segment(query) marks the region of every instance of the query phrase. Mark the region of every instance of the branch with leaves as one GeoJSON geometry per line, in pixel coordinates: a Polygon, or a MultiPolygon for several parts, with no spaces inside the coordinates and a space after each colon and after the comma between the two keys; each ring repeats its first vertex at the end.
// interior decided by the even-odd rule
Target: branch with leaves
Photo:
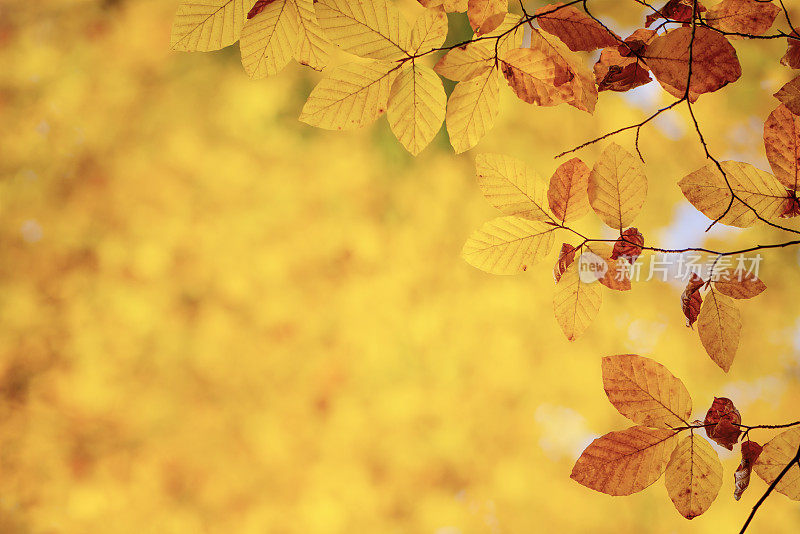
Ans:
{"type": "Polygon", "coordinates": [[[710,443],[698,433],[702,429],[710,440],[730,451],[740,442],[741,462],[733,477],[732,496],[738,501],[750,483],[751,471],[755,472],[769,487],[755,505],[741,531],[745,531],[764,500],[775,490],[794,500],[800,500],[800,421],[779,425],[745,425],[732,401],[726,398],[715,398],[702,421],[688,422],[692,414],[692,399],[684,384],[663,366],[651,359],[631,354],[624,354],[602,358],[602,378],[605,392],[613,407],[637,425],[624,430],[611,432],[594,440],[583,452],[573,467],[571,478],[588,488],[613,496],[629,495],[640,491],[654,483],[664,474],[667,492],[678,512],[689,520],[704,513],[716,499],[723,485],[723,468],[717,453],[710,443]],[[750,438],[750,432],[757,429],[779,429],[784,430],[762,446],[750,438]]]}

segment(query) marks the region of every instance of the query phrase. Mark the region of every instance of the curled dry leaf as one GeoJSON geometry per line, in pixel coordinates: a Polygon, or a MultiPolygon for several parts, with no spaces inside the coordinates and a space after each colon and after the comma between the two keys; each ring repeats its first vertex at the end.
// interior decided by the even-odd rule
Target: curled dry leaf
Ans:
{"type": "Polygon", "coordinates": [[[682,381],[674,376],[666,367],[651,359],[632,354],[624,354],[604,357],[601,364],[604,389],[611,403],[623,415],[638,424],[659,428],[684,426],[691,414],[692,406],[691,396],[682,381]]]}
{"type": "Polygon", "coordinates": [[[648,83],[652,81],[649,72],[636,57],[623,57],[616,48],[606,48],[602,52],[598,61],[594,66],[594,72],[599,91],[609,90],[619,92],[623,92],[648,83]]]}
{"type": "Polygon", "coordinates": [[[553,273],[555,282],[558,283],[566,270],[574,261],[577,249],[569,243],[563,243],[556,262],[553,269],[553,273]]]}
{"type": "Polygon", "coordinates": [[[761,0],[724,0],[709,9],[704,18],[709,25],[722,31],[727,32],[755,35],[761,35],[769,30],[781,9],[775,4],[761,0]]]}
{"type": "Polygon", "coordinates": [[[706,434],[719,445],[732,451],[734,445],[738,440],[742,430],[738,426],[741,422],[741,415],[730,399],[723,397],[715,397],[713,402],[706,415],[704,422],[706,434]]]}
{"type": "MultiPolygon", "coordinates": [[[[792,113],[786,105],[782,104],[770,113],[764,124],[764,141],[767,158],[776,178],[784,187],[794,191],[800,187],[800,117],[792,113]]],[[[785,189],[780,192],[785,196],[785,189]]]]}
{"type": "MultiPolygon", "coordinates": [[[[654,22],[660,19],[665,18],[676,21],[687,23],[691,21],[694,8],[694,0],[669,0],[661,9],[656,12],[651,14],[646,17],[646,25],[649,26],[654,22]]],[[[698,0],[697,5],[697,14],[707,11],[706,8],[698,0]]]]}
{"type": "Polygon", "coordinates": [[[787,37],[787,51],[780,61],[782,64],[791,68],[796,69],[800,68],[800,37],[797,33],[793,32],[787,37]]]}
{"type": "Polygon", "coordinates": [[[602,301],[602,286],[594,281],[586,282],[581,279],[578,262],[573,262],[564,272],[557,284],[554,296],[554,308],[555,318],[568,340],[572,341],[578,339],[585,331],[597,315],[602,301]]]}
{"type": "Polygon", "coordinates": [[[739,311],[732,299],[712,289],[706,295],[697,319],[699,337],[706,351],[714,362],[727,373],[729,371],[738,348],[742,325],[739,311]]]}
{"type": "Polygon", "coordinates": [[[787,202],[785,206],[784,210],[781,214],[781,218],[791,218],[796,217],[800,215],[800,198],[797,197],[797,191],[787,191],[787,202]]]}
{"type": "Polygon", "coordinates": [[[253,6],[246,15],[248,20],[253,18],[262,12],[267,6],[276,0],[257,0],[253,6]]]}
{"type": "Polygon", "coordinates": [[[589,178],[588,191],[589,203],[600,218],[610,227],[621,230],[631,225],[643,206],[647,193],[647,182],[641,162],[616,143],[611,143],[604,150],[594,165],[589,178]]]}
{"type": "Polygon", "coordinates": [[[766,285],[753,273],[742,269],[738,269],[733,271],[726,271],[715,274],[713,282],[715,289],[722,294],[737,299],[747,299],[755,297],[766,289],[766,285]]]}
{"type": "Polygon", "coordinates": [[[540,7],[536,12],[538,23],[543,30],[557,37],[573,51],[590,51],[600,48],[616,45],[621,39],[589,15],[571,6],[562,7],[564,3],[556,3],[540,7]]]}
{"type": "Polygon", "coordinates": [[[693,273],[686,287],[681,295],[681,304],[682,310],[687,320],[687,326],[690,327],[695,323],[700,312],[702,303],[702,297],[700,293],[700,289],[706,282],[695,273],[693,273]]]}
{"type": "Polygon", "coordinates": [[[679,513],[687,519],[692,519],[704,513],[710,506],[716,498],[722,485],[723,469],[717,453],[706,440],[695,434],[690,434],[679,443],[673,452],[665,472],[665,485],[669,495],[679,513]]]}
{"type": "Polygon", "coordinates": [[[611,432],[593,441],[583,452],[576,462],[571,473],[571,478],[581,484],[596,491],[615,496],[633,494],[646,488],[659,479],[665,468],[677,443],[677,434],[671,430],[641,426],[635,426],[622,431],[611,432]]]}
{"type": "Polygon", "coordinates": [[[787,83],[773,95],[788,108],[791,113],[795,115],[800,115],[800,75],[787,83]]]}
{"type": "Polygon", "coordinates": [[[686,198],[700,211],[709,218],[730,226],[743,227],[751,226],[758,220],[753,209],[766,219],[777,219],[785,210],[787,202],[786,189],[774,176],[747,163],[731,161],[722,161],[721,166],[726,175],[724,177],[715,164],[711,163],[683,178],[678,184],[686,198]],[[738,198],[731,201],[731,189],[735,192],[738,198]]]}
{"type": "Polygon", "coordinates": [[[503,21],[508,11],[508,0],[468,0],[467,9],[467,13],[470,24],[474,32],[479,35],[485,34],[494,31],[503,21]]]}
{"type": "Polygon", "coordinates": [[[742,459],[739,466],[734,474],[734,497],[736,501],[740,500],[741,496],[749,485],[751,473],[752,469],[762,450],[762,446],[755,442],[747,440],[741,444],[741,449],[742,459]]]}
{"type": "MultiPolygon", "coordinates": [[[[765,444],[755,463],[754,469],[757,475],[768,484],[772,484],[778,476],[795,457],[800,446],[800,427],[793,427],[779,434],[765,444]]],[[[800,500],[800,466],[795,462],[774,489],[779,492],[794,500],[800,500]]]]}
{"type": "Polygon", "coordinates": [[[621,235],[614,244],[611,259],[625,258],[632,265],[637,259],[642,252],[642,248],[644,245],[644,237],[634,226],[623,231],[621,235]]]}
{"type": "Polygon", "coordinates": [[[475,162],[478,185],[490,204],[507,215],[517,215],[532,220],[543,220],[551,218],[546,209],[545,196],[546,184],[541,177],[521,160],[505,155],[489,153],[477,155],[475,162]]]}
{"type": "Polygon", "coordinates": [[[571,222],[585,216],[590,210],[587,189],[590,170],[583,161],[576,157],[569,160],[559,165],[550,179],[547,194],[549,207],[556,219],[562,222],[571,222]]]}
{"type": "Polygon", "coordinates": [[[690,44],[694,38],[691,50],[692,60],[691,77],[688,94],[689,100],[693,102],[702,94],[716,91],[728,84],[737,81],[741,75],[741,67],[735,50],[725,37],[716,31],[698,26],[693,32],[692,28],[684,27],[675,29],[655,38],[645,49],[644,58],[656,78],[667,92],[678,98],[682,97],[686,94],[689,71],[690,44]]]}

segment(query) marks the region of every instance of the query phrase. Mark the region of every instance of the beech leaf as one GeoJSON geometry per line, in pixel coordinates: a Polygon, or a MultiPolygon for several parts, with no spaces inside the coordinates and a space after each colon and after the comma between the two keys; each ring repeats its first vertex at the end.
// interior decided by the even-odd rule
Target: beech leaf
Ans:
{"type": "Polygon", "coordinates": [[[557,37],[562,41],[573,51],[589,51],[618,44],[621,39],[587,14],[571,6],[562,7],[563,3],[548,4],[536,10],[538,25],[545,31],[557,37]]]}
{"type": "Polygon", "coordinates": [[[726,32],[730,32],[754,35],[763,35],[773,24],[781,8],[772,3],[761,0],[724,0],[708,9],[704,19],[710,26],[726,32]]]}
{"type": "MultiPolygon", "coordinates": [[[[779,434],[765,444],[754,466],[755,473],[768,484],[772,484],[779,474],[794,458],[800,446],[800,427],[793,427],[779,434]]],[[[800,500],[800,466],[795,462],[786,474],[776,486],[775,490],[794,500],[800,500]]]]}
{"type": "Polygon", "coordinates": [[[687,519],[692,519],[704,513],[710,506],[716,498],[722,485],[723,468],[717,453],[706,440],[695,434],[691,434],[679,442],[673,452],[665,472],[665,484],[669,495],[679,513],[687,519]]]}
{"type": "Polygon", "coordinates": [[[417,155],[429,144],[440,129],[446,114],[447,97],[441,80],[431,68],[411,63],[404,66],[393,82],[388,100],[387,117],[391,130],[403,146],[413,155],[417,155]]]}
{"type": "Polygon", "coordinates": [[[559,165],[550,179],[547,194],[549,207],[555,217],[563,223],[577,220],[589,213],[590,209],[587,189],[590,170],[583,161],[578,158],[573,158],[559,165]]]}
{"type": "Polygon", "coordinates": [[[762,450],[762,446],[755,442],[751,441],[744,441],[741,445],[741,453],[742,459],[737,469],[734,474],[734,499],[738,501],[749,485],[752,469],[762,450]]]}
{"type": "Polygon", "coordinates": [[[647,182],[641,162],[615,142],[605,148],[592,169],[589,179],[588,188],[589,203],[600,218],[610,227],[621,230],[631,225],[643,206],[647,193],[647,182]]]}
{"type": "Polygon", "coordinates": [[[791,113],[795,115],[800,115],[800,75],[787,83],[773,95],[788,108],[791,113]]]}
{"type": "Polygon", "coordinates": [[[348,52],[366,58],[389,60],[396,60],[408,56],[411,49],[411,27],[402,16],[394,3],[389,0],[316,0],[314,4],[317,18],[327,38],[348,52]]]}
{"type": "Polygon", "coordinates": [[[493,274],[515,274],[527,270],[528,266],[542,260],[551,250],[554,238],[552,225],[516,216],[506,216],[497,218],[484,224],[481,228],[472,234],[466,242],[461,254],[469,264],[477,268],[493,274]]]}
{"type": "MultiPolygon", "coordinates": [[[[786,105],[781,104],[770,114],[764,124],[764,143],[768,160],[777,180],[784,186],[792,190],[797,190],[800,186],[800,117],[792,113],[786,105]]],[[[776,194],[778,189],[774,187],[776,194]]],[[[780,192],[785,193],[785,189],[780,192]]]]}
{"type": "Polygon", "coordinates": [[[489,203],[507,215],[517,215],[528,219],[540,221],[551,218],[546,210],[545,197],[545,182],[539,175],[519,159],[504,155],[487,153],[478,155],[475,162],[478,184],[489,203]]]}
{"type": "Polygon", "coordinates": [[[485,34],[493,31],[502,23],[508,11],[508,0],[468,0],[467,7],[468,18],[471,26],[475,33],[479,35],[485,34]]]}
{"type": "Polygon", "coordinates": [[[252,79],[259,79],[274,75],[283,69],[294,57],[298,44],[299,16],[294,3],[288,0],[276,0],[264,8],[260,13],[245,22],[240,39],[241,60],[245,70],[252,79]]]}
{"type": "Polygon", "coordinates": [[[731,450],[740,437],[742,430],[737,426],[741,424],[741,415],[730,399],[723,397],[715,397],[705,417],[704,422],[706,434],[713,440],[721,446],[731,450]]]}
{"type": "Polygon", "coordinates": [[[725,271],[715,274],[713,282],[714,287],[719,293],[735,299],[747,299],[752,298],[758,295],[766,289],[766,285],[753,273],[740,269],[732,271],[725,271]]]}
{"type": "Polygon", "coordinates": [[[725,372],[729,371],[734,359],[739,343],[742,325],[739,311],[732,299],[712,289],[706,295],[697,319],[698,334],[703,345],[710,358],[725,372]]]}
{"type": "Polygon", "coordinates": [[[474,147],[494,125],[495,120],[499,112],[500,96],[500,85],[498,71],[491,69],[486,72],[470,80],[459,82],[451,94],[447,104],[446,117],[446,124],[451,144],[456,153],[461,153],[474,147]]]}
{"type": "Polygon", "coordinates": [[[602,286],[595,281],[585,282],[581,279],[578,269],[578,262],[573,262],[565,271],[558,282],[554,296],[554,311],[556,319],[567,339],[571,341],[575,340],[582,336],[585,331],[597,315],[602,301],[602,286]]]}
{"type": "Polygon", "coordinates": [[[185,51],[211,51],[220,49],[230,45],[238,40],[246,20],[248,11],[253,1],[243,0],[203,0],[202,2],[194,1],[182,1],[178,6],[172,28],[170,39],[170,46],[172,50],[185,51]]]}

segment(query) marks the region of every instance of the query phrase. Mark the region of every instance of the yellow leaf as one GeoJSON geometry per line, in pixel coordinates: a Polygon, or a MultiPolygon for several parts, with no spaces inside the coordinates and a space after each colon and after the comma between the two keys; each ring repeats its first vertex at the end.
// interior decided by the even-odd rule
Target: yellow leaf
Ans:
{"type": "Polygon", "coordinates": [[[499,110],[499,76],[494,68],[481,75],[468,81],[464,81],[457,84],[448,101],[446,115],[446,124],[451,143],[456,153],[461,153],[475,146],[493,126],[499,110]]]}
{"type": "Polygon", "coordinates": [[[710,506],[716,498],[722,485],[723,468],[717,453],[707,440],[697,435],[693,434],[680,441],[673,452],[665,472],[665,484],[669,495],[679,513],[689,520],[704,513],[710,506]]]}
{"type": "Polygon", "coordinates": [[[179,4],[172,28],[170,45],[173,50],[186,51],[209,51],[221,49],[232,44],[238,40],[252,2],[245,0],[200,0],[198,1],[184,1],[179,4]]]}
{"type": "Polygon", "coordinates": [[[531,220],[516,216],[507,216],[497,218],[485,224],[469,237],[462,251],[462,255],[469,265],[493,274],[515,274],[527,270],[528,267],[544,258],[552,248],[554,237],[553,227],[544,223],[531,220]]]}
{"type": "Polygon", "coordinates": [[[740,269],[741,270],[729,271],[715,274],[715,278],[713,283],[714,287],[718,292],[735,299],[747,299],[755,297],[766,289],[765,283],[753,274],[740,269]]]}
{"type": "Polygon", "coordinates": [[[735,199],[731,202],[732,195],[723,175],[714,163],[710,163],[704,167],[684,177],[679,183],[682,192],[692,205],[709,218],[715,220],[722,216],[730,205],[725,216],[719,220],[724,224],[739,227],[749,227],[758,220],[755,214],[742,201],[754,209],[764,218],[771,219],[779,217],[783,212],[786,202],[786,190],[774,176],[749,164],[735,161],[720,162],[731,188],[741,200],[735,199]]]}
{"type": "Polygon", "coordinates": [[[726,372],[730,369],[738,347],[742,324],[739,311],[732,299],[711,289],[705,297],[697,321],[698,334],[707,353],[716,364],[726,372]]]}
{"type": "Polygon", "coordinates": [[[425,54],[441,46],[445,41],[448,31],[448,20],[444,10],[439,8],[425,10],[427,11],[417,18],[411,33],[411,49],[414,55],[418,55],[425,54]]]}
{"type": "Polygon", "coordinates": [[[576,108],[589,113],[593,113],[597,102],[598,94],[593,71],[588,68],[581,56],[570,50],[560,39],[547,33],[534,30],[531,34],[531,41],[530,48],[542,51],[561,68],[570,73],[572,79],[558,86],[558,93],[551,95],[555,103],[565,102],[576,108]]]}
{"type": "Polygon", "coordinates": [[[254,79],[263,78],[274,75],[284,68],[293,57],[298,43],[298,37],[299,17],[294,3],[287,0],[277,0],[264,8],[262,12],[246,22],[242,31],[240,42],[240,47],[243,66],[250,77],[254,79]]]}
{"type": "Polygon", "coordinates": [[[519,159],[504,155],[496,154],[479,154],[476,158],[476,168],[479,187],[491,205],[508,215],[516,215],[532,220],[544,220],[551,219],[545,208],[545,183],[539,175],[519,159]]]}
{"type": "Polygon", "coordinates": [[[662,365],[654,360],[631,354],[604,357],[602,361],[602,370],[604,389],[611,403],[622,414],[636,423],[648,426],[662,428],[686,425],[692,411],[692,399],[684,384],[662,365]]]}
{"type": "Polygon", "coordinates": [[[326,37],[347,51],[365,58],[395,60],[409,56],[411,35],[411,27],[397,9],[393,2],[386,0],[317,0],[315,4],[317,19],[324,30],[326,37]]]}
{"type": "Polygon", "coordinates": [[[393,84],[390,93],[387,118],[392,131],[404,147],[412,154],[417,155],[429,144],[439,130],[445,117],[447,97],[440,78],[429,68],[421,65],[407,64],[402,69],[393,84]]]}
{"type": "Polygon", "coordinates": [[[438,61],[434,68],[437,73],[453,81],[467,81],[484,73],[492,68],[493,64],[494,53],[487,48],[480,42],[471,42],[469,43],[452,49],[438,61]]]}
{"type": "Polygon", "coordinates": [[[568,69],[558,65],[549,54],[540,49],[526,48],[518,48],[500,52],[499,57],[503,73],[509,85],[519,98],[528,103],[549,106],[560,104],[569,100],[569,95],[559,90],[559,86],[563,85],[569,81],[572,75],[568,69]]]}
{"type": "Polygon", "coordinates": [[[606,494],[618,496],[632,494],[642,490],[658,480],[665,468],[676,445],[677,436],[672,430],[635,426],[622,431],[611,432],[595,440],[585,449],[573,468],[571,475],[572,479],[589,488],[606,494]]]}
{"type": "MultiPolygon", "coordinates": [[[[795,457],[800,446],[800,427],[794,427],[779,434],[765,444],[754,466],[755,471],[767,484],[771,484],[783,470],[795,457]]],[[[776,486],[775,490],[794,500],[800,500],[800,467],[796,462],[776,486]]]]}
{"type": "Polygon", "coordinates": [[[641,162],[616,143],[611,143],[603,152],[595,164],[589,177],[588,194],[590,204],[599,217],[610,227],[621,230],[630,226],[642,207],[647,196],[647,182],[641,162]]]}
{"type": "Polygon", "coordinates": [[[787,188],[797,190],[800,186],[800,118],[785,104],[779,106],[771,112],[764,124],[764,129],[763,133],[766,155],[776,179],[787,188]]]}
{"type": "Polygon", "coordinates": [[[336,68],[320,81],[309,96],[300,116],[300,120],[310,125],[333,130],[343,130],[359,128],[371,123],[386,111],[390,88],[397,72],[397,65],[391,62],[375,61],[367,63],[347,63],[336,68]]]}
{"type": "MultiPolygon", "coordinates": [[[[522,18],[516,14],[508,13],[498,27],[482,36],[488,38],[498,37],[496,49],[498,53],[513,49],[522,47],[525,33],[524,28],[526,24],[522,24],[522,18]]],[[[492,47],[492,57],[494,57],[494,47],[492,47]]],[[[494,44],[494,39],[487,42],[494,44]]]]}
{"type": "Polygon", "coordinates": [[[495,30],[503,21],[508,11],[508,0],[468,0],[467,11],[470,24],[475,33],[480,35],[495,30]]]}
{"type": "Polygon", "coordinates": [[[295,0],[297,9],[299,15],[298,44],[295,56],[298,62],[320,71],[326,66],[329,55],[327,50],[329,43],[325,37],[322,29],[316,17],[313,0],[295,0]]]}
{"type": "Polygon", "coordinates": [[[581,280],[578,269],[580,261],[574,261],[562,275],[556,286],[554,297],[554,311],[556,319],[568,340],[572,341],[581,337],[598,313],[602,300],[602,285],[596,281],[587,283],[581,280]]]}
{"type": "Polygon", "coordinates": [[[556,218],[562,222],[571,222],[580,218],[587,214],[590,210],[588,198],[588,181],[590,170],[580,158],[572,158],[558,167],[550,179],[547,196],[550,208],[556,218]]]}

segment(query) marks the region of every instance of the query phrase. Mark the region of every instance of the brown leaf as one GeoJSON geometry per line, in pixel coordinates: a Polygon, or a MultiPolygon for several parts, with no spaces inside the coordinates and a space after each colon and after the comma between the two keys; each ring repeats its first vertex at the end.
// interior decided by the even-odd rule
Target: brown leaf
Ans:
{"type": "Polygon", "coordinates": [[[800,185],[800,117],[793,114],[786,105],[781,104],[769,115],[764,125],[764,141],[767,158],[775,176],[786,188],[797,190],[800,185]]]}
{"type": "Polygon", "coordinates": [[[632,288],[631,281],[631,271],[630,264],[624,259],[611,259],[612,251],[612,247],[606,243],[593,243],[587,245],[587,249],[598,256],[606,262],[607,268],[604,274],[598,280],[601,284],[610,289],[617,291],[628,291],[632,288]]]}
{"type": "Polygon", "coordinates": [[[653,29],[641,28],[635,31],[623,41],[625,43],[618,46],[618,51],[621,56],[626,57],[640,55],[648,44],[658,35],[653,29]]]}
{"type": "Polygon", "coordinates": [[[787,51],[780,61],[782,64],[791,68],[796,69],[800,68],[800,37],[797,33],[793,32],[787,39],[787,51]]]}
{"type": "Polygon", "coordinates": [[[730,399],[724,397],[720,398],[715,397],[705,417],[704,424],[707,435],[719,445],[732,451],[734,445],[738,440],[742,430],[737,426],[742,423],[740,414],[730,399]]]}
{"type": "Polygon", "coordinates": [[[599,91],[611,90],[612,91],[623,92],[648,83],[652,80],[647,69],[635,58],[621,56],[617,48],[606,48],[602,52],[598,61],[594,66],[595,78],[599,91]]]}
{"type": "Polygon", "coordinates": [[[692,275],[685,289],[681,295],[681,305],[683,312],[687,319],[687,326],[691,327],[697,319],[702,305],[702,297],[699,290],[706,282],[694,272],[692,275]]]}
{"type": "Polygon", "coordinates": [[[558,283],[566,270],[574,261],[577,249],[569,243],[563,243],[556,264],[554,265],[553,272],[555,282],[558,283]]]}
{"type": "Polygon", "coordinates": [[[610,495],[629,495],[642,490],[658,480],[663,472],[677,443],[677,434],[671,430],[639,426],[635,426],[622,431],[611,432],[593,441],[583,452],[572,469],[571,478],[586,487],[610,495]]]}
{"type": "Polygon", "coordinates": [[[741,449],[742,459],[739,466],[734,474],[734,480],[735,484],[734,493],[734,498],[738,501],[743,493],[749,485],[751,473],[753,467],[761,452],[763,447],[757,443],[752,441],[746,441],[741,444],[741,449]]]}
{"type": "Polygon", "coordinates": [[[508,11],[508,0],[468,0],[467,12],[469,21],[472,28],[476,34],[481,35],[495,30],[503,21],[508,11]]]}
{"type": "Polygon", "coordinates": [[[641,254],[644,243],[643,235],[634,227],[630,227],[622,232],[621,237],[615,242],[611,258],[612,259],[625,258],[632,265],[641,254]]]}
{"type": "Polygon", "coordinates": [[[800,215],[800,198],[797,197],[797,191],[787,191],[787,202],[783,211],[780,216],[783,218],[791,218],[796,217],[800,215]]]}
{"type": "MultiPolygon", "coordinates": [[[[689,98],[693,103],[702,94],[716,91],[728,84],[737,81],[741,75],[741,67],[735,50],[725,37],[717,32],[708,28],[698,27],[695,31],[692,49],[692,66],[689,98]]],[[[690,54],[689,45],[692,40],[692,28],[685,27],[675,29],[655,38],[645,51],[644,58],[658,80],[667,92],[678,98],[683,97],[686,92],[690,54]]]]}
{"type": "Polygon", "coordinates": [[[715,274],[713,282],[714,288],[722,294],[737,299],[748,299],[756,296],[766,289],[766,285],[754,274],[743,269],[738,269],[733,271],[725,271],[715,274]]]}
{"type": "Polygon", "coordinates": [[[253,18],[262,12],[267,6],[276,0],[257,0],[256,2],[250,10],[247,15],[248,20],[253,18]]]}
{"type": "Polygon", "coordinates": [[[573,75],[567,68],[553,60],[553,58],[540,49],[528,48],[517,48],[501,53],[499,58],[501,65],[501,69],[509,85],[519,98],[528,103],[546,106],[556,105],[568,101],[569,95],[559,90],[559,86],[563,85],[572,79],[573,75]]]}
{"type": "MultiPolygon", "coordinates": [[[[693,9],[693,0],[670,0],[656,13],[652,13],[646,17],[646,25],[649,26],[655,21],[665,17],[671,20],[687,23],[691,21],[693,9]]],[[[699,2],[697,2],[697,14],[706,11],[706,8],[699,2]]]]}
{"type": "Polygon", "coordinates": [[[544,6],[536,10],[540,27],[545,31],[559,38],[573,51],[590,51],[608,46],[616,45],[621,39],[587,14],[571,6],[563,7],[563,2],[544,6]]]}
{"type": "MultiPolygon", "coordinates": [[[[598,94],[593,73],[584,63],[583,58],[574,52],[570,51],[564,43],[552,35],[534,29],[531,34],[531,48],[542,51],[562,68],[566,69],[572,76],[567,82],[559,86],[557,92],[551,96],[555,103],[565,102],[574,107],[590,114],[594,112],[598,94]]],[[[555,105],[552,103],[544,103],[540,105],[555,105]]]]}
{"type": "Polygon", "coordinates": [[[590,170],[583,161],[576,157],[561,164],[550,178],[547,195],[549,206],[554,216],[563,223],[569,221],[573,221],[582,217],[590,211],[587,190],[590,170]]]}
{"type": "Polygon", "coordinates": [[[740,33],[754,35],[762,35],[771,27],[780,11],[779,7],[771,3],[760,0],[724,0],[720,3],[710,8],[705,16],[705,20],[710,26],[726,32],[740,33]]]}
{"type": "Polygon", "coordinates": [[[800,115],[800,75],[784,85],[782,88],[773,95],[780,101],[795,115],[800,115]]]}
{"type": "Polygon", "coordinates": [[[683,382],[677,378],[663,365],[651,359],[632,354],[624,354],[604,357],[601,364],[604,389],[611,403],[623,415],[636,423],[656,428],[675,427],[686,424],[686,420],[690,417],[692,409],[692,399],[683,382]]]}

